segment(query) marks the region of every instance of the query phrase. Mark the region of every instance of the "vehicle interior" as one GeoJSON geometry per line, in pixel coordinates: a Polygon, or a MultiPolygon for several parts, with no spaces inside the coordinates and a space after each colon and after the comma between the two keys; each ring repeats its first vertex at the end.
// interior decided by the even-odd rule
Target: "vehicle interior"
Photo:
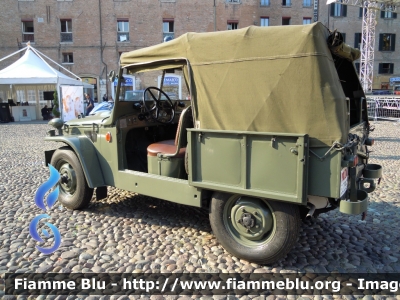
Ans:
{"type": "Polygon", "coordinates": [[[343,58],[333,55],[334,60],[336,69],[338,73],[341,84],[344,92],[346,96],[349,100],[348,104],[350,115],[350,127],[355,126],[365,121],[368,121],[368,116],[366,98],[358,78],[353,62],[343,58]]]}
{"type": "Polygon", "coordinates": [[[187,139],[186,129],[193,127],[193,119],[190,104],[190,94],[188,86],[161,84],[167,73],[172,73],[184,77],[181,69],[167,69],[133,74],[139,84],[134,91],[127,91],[120,86],[117,117],[115,122],[118,134],[122,138],[121,149],[124,154],[120,164],[120,169],[124,169],[178,178],[187,179],[184,162],[187,139]]]}

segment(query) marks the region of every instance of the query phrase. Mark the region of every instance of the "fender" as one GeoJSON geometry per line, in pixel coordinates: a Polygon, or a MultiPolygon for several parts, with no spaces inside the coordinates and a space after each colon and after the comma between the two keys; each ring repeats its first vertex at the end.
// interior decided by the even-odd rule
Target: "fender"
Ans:
{"type": "MultiPolygon", "coordinates": [[[[68,136],[68,139],[64,136],[46,136],[44,141],[49,141],[60,142],[64,143],[71,147],[77,156],[81,164],[88,186],[92,188],[98,187],[106,185],[104,179],[103,174],[98,157],[97,149],[96,148],[91,141],[91,140],[84,136],[74,137],[68,136]]],[[[51,150],[49,151],[45,151],[46,165],[50,162],[53,154],[55,150],[51,150]]]]}

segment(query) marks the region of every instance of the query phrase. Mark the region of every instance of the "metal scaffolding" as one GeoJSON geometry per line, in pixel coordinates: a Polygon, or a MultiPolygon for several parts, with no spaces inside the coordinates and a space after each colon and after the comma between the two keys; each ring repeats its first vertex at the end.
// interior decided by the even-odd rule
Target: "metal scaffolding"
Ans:
{"type": "Polygon", "coordinates": [[[355,6],[363,8],[362,35],[361,51],[360,70],[360,80],[365,93],[368,93],[372,91],[373,72],[374,64],[375,29],[377,22],[377,12],[383,10],[383,11],[396,12],[400,6],[400,0],[328,0],[326,4],[338,4],[355,6]]]}

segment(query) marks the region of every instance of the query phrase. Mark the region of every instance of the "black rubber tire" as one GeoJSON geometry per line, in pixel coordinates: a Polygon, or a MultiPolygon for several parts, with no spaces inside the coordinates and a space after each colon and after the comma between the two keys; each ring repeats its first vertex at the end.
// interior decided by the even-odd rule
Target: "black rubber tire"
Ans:
{"type": "Polygon", "coordinates": [[[74,152],[68,147],[63,147],[56,150],[53,155],[51,161],[51,165],[55,167],[59,171],[62,166],[66,164],[70,165],[75,174],[76,179],[76,187],[72,193],[67,192],[63,187],[63,185],[60,181],[59,188],[60,186],[60,191],[58,199],[62,205],[69,209],[75,210],[80,209],[87,207],[93,195],[93,188],[90,188],[88,185],[79,160],[74,152]]]}
{"type": "Polygon", "coordinates": [[[250,246],[239,243],[234,237],[231,232],[227,229],[223,220],[224,208],[229,198],[234,195],[219,192],[215,192],[211,200],[210,207],[210,222],[213,232],[223,247],[229,252],[239,258],[252,262],[263,264],[271,264],[285,257],[295,244],[298,239],[301,223],[298,205],[291,204],[277,201],[264,200],[268,205],[274,219],[274,231],[272,228],[270,235],[266,241],[262,241],[257,245],[250,246]]]}

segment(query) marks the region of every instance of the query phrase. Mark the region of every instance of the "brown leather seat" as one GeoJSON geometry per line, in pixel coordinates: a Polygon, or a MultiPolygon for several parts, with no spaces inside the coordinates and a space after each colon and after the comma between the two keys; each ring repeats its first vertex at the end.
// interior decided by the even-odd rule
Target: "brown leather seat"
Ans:
{"type": "Polygon", "coordinates": [[[158,156],[159,154],[162,156],[176,157],[179,158],[185,156],[187,141],[187,128],[193,128],[193,121],[191,105],[182,111],[180,117],[177,129],[175,140],[168,140],[162,141],[155,143],[149,145],[147,149],[147,156],[158,156]]]}
{"type": "MultiPolygon", "coordinates": [[[[164,140],[166,141],[162,141],[155,143],[154,143],[148,146],[147,151],[148,156],[155,156],[159,153],[170,155],[175,154],[176,150],[175,140],[164,140]]],[[[174,156],[176,157],[184,157],[186,149],[186,147],[184,148],[180,148],[178,154],[174,156]]]]}

